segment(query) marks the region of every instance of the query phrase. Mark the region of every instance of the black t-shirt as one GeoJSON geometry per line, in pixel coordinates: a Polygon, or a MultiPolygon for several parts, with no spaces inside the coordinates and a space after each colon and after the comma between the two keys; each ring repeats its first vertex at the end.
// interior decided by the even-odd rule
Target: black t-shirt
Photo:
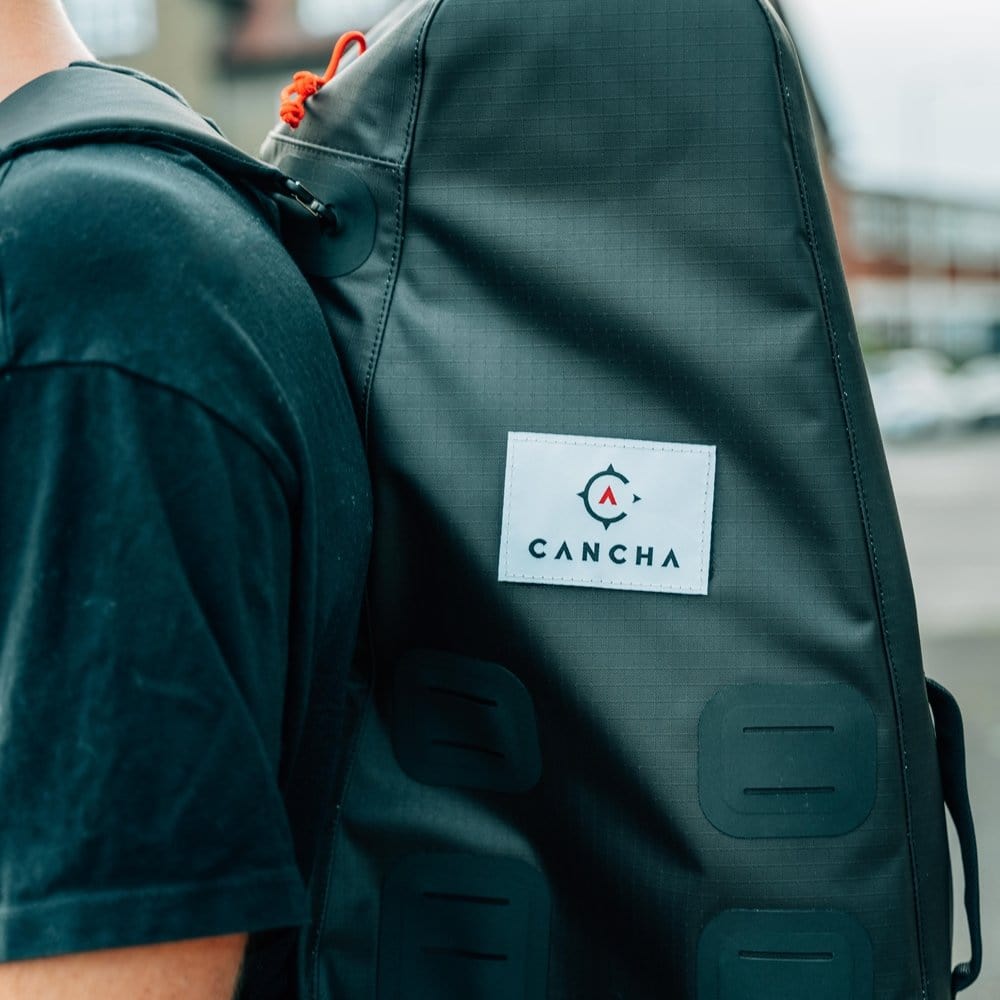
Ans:
{"type": "Polygon", "coordinates": [[[359,435],[334,352],[314,297],[275,236],[266,209],[187,153],[137,144],[93,144],[27,154],[0,168],[0,960],[299,925],[310,919],[306,887],[329,813],[342,683],[354,642],[370,528],[370,500],[359,435]]]}

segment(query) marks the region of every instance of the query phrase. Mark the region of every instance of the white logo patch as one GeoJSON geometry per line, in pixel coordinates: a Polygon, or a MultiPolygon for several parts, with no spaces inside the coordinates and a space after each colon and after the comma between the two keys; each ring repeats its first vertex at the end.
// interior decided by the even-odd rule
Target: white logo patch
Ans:
{"type": "Polygon", "coordinates": [[[712,446],[513,432],[509,433],[498,579],[502,581],[705,595],[708,591],[716,448],[712,446]]]}

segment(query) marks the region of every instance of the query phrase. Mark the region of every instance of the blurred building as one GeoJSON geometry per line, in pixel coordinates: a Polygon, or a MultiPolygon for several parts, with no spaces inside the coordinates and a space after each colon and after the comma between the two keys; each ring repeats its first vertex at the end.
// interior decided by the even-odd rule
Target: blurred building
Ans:
{"type": "MultiPolygon", "coordinates": [[[[839,162],[825,110],[813,104],[831,205],[859,327],[866,347],[930,346],[958,358],[1000,349],[1000,205],[948,201],[903,191],[867,190],[853,183],[839,162]]],[[[160,77],[180,89],[197,108],[216,119],[236,144],[254,152],[276,118],[279,91],[297,68],[324,69],[333,40],[344,30],[371,28],[397,1],[393,0],[66,0],[71,15],[101,57],[127,62],[160,77]]]]}
{"type": "MultiPolygon", "coordinates": [[[[871,349],[915,347],[932,348],[960,361],[979,354],[1000,352],[1000,202],[944,197],[912,190],[871,188],[845,167],[829,124],[838,109],[825,107],[809,83],[810,67],[807,59],[804,64],[824,178],[862,344],[871,349]]],[[[799,12],[794,0],[772,0],[794,33],[799,12]]],[[[908,110],[917,118],[922,113],[914,94],[908,110]]]]}
{"type": "Polygon", "coordinates": [[[813,115],[818,128],[825,180],[858,326],[865,344],[870,348],[931,347],[959,360],[987,352],[1000,352],[1000,205],[949,200],[898,191],[868,190],[851,184],[839,168],[836,152],[824,127],[821,112],[813,115]]]}
{"type": "Polygon", "coordinates": [[[64,0],[67,10],[86,41],[103,60],[125,63],[157,76],[180,90],[195,107],[216,120],[234,143],[254,153],[277,118],[278,93],[298,68],[321,72],[326,67],[334,39],[349,29],[367,30],[395,5],[396,0],[64,0]]]}

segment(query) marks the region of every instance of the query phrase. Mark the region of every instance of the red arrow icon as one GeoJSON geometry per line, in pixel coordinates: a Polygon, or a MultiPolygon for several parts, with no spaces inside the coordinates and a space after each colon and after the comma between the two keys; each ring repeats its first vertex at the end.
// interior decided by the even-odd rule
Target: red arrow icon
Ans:
{"type": "Polygon", "coordinates": [[[614,506],[618,505],[611,486],[609,485],[602,495],[599,501],[599,506],[609,502],[614,506]]]}

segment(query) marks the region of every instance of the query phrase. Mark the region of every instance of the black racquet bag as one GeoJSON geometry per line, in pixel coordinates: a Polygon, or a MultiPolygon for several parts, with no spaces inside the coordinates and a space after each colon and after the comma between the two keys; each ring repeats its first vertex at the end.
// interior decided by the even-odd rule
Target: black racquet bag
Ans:
{"type": "Polygon", "coordinates": [[[820,177],[796,55],[774,10],[757,0],[636,0],[612,6],[587,0],[422,0],[406,4],[368,36],[369,48],[310,99],[300,128],[279,127],[264,150],[281,171],[239,153],[193,112],[134,78],[103,73],[78,93],[62,87],[45,124],[32,107],[0,162],[45,146],[131,141],[182,147],[279,207],[286,235],[324,306],[367,438],[378,510],[365,633],[349,684],[347,729],[312,734],[312,753],[339,756],[336,801],[309,804],[300,780],[299,812],[330,815],[312,877],[313,923],[300,937],[297,996],[323,1000],[945,1000],[975,980],[981,963],[975,842],[965,784],[960,713],[948,693],[923,676],[908,568],[820,177]],[[945,831],[946,804],[958,830],[973,957],[951,970],[951,874],[945,831]]]}
{"type": "Polygon", "coordinates": [[[334,837],[315,887],[314,927],[305,949],[304,996],[343,1000],[945,1000],[974,980],[980,964],[975,846],[965,787],[960,717],[948,693],[925,682],[906,556],[821,178],[797,56],[778,15],[764,0],[422,0],[405,4],[368,35],[368,46],[307,102],[302,125],[274,130],[263,156],[337,208],[338,239],[291,234],[323,304],[365,432],[376,497],[375,546],[367,599],[367,632],[356,662],[334,837]],[[961,837],[973,960],[951,970],[952,892],[944,807],[949,803],[961,837]]]}

